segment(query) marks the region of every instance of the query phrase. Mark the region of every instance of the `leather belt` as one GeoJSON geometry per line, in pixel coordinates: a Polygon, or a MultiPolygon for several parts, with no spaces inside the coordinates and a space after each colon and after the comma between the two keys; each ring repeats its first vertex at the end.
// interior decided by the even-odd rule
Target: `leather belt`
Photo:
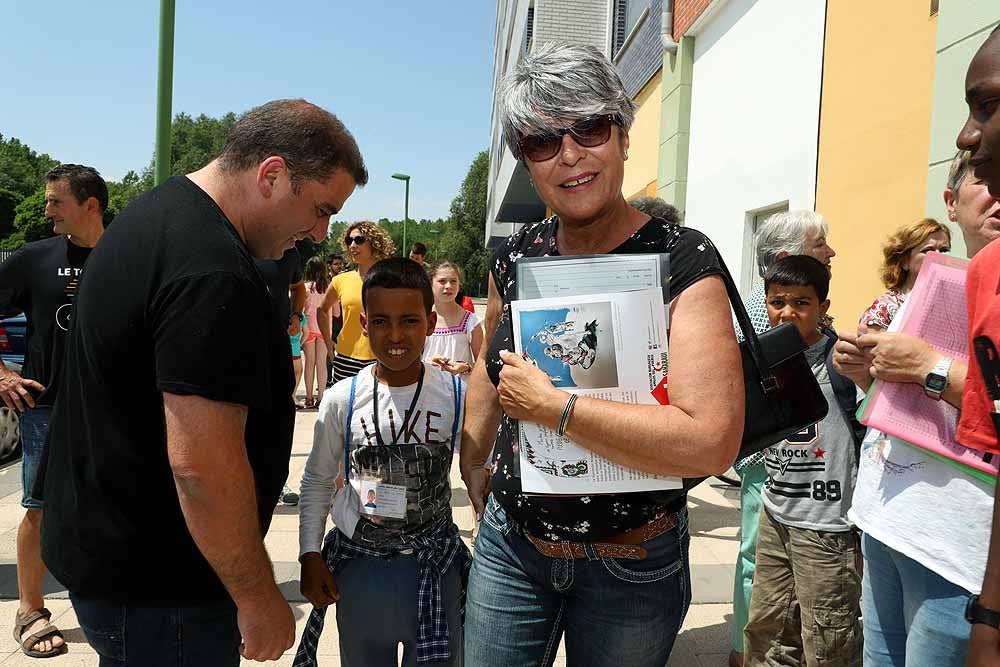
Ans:
{"type": "Polygon", "coordinates": [[[641,544],[674,528],[677,524],[677,512],[668,512],[658,516],[644,525],[616,536],[610,537],[598,542],[545,541],[523,530],[524,535],[541,555],[553,558],[567,558],[580,559],[588,557],[587,550],[588,545],[592,548],[598,557],[637,560],[644,560],[647,556],[647,551],[641,544]]]}

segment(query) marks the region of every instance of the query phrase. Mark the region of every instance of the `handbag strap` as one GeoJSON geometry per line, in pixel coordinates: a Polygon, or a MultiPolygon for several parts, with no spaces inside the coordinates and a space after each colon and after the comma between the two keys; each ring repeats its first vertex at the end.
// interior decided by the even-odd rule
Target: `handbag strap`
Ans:
{"type": "Polygon", "coordinates": [[[716,254],[730,303],[743,336],[752,361],[759,377],[761,386],[765,394],[775,391],[778,387],[776,379],[764,359],[763,352],[757,334],[752,325],[741,296],[731,275],[720,253],[716,247],[716,254]]]}

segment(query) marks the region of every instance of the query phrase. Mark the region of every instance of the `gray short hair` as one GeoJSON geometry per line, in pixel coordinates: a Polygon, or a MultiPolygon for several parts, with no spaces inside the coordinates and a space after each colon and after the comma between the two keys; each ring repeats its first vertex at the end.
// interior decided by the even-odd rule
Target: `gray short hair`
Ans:
{"type": "Polygon", "coordinates": [[[756,260],[759,273],[762,277],[765,273],[779,258],[780,253],[784,252],[790,255],[800,255],[804,253],[806,240],[818,232],[824,235],[828,234],[828,223],[822,215],[813,211],[805,210],[793,210],[772,215],[763,222],[756,233],[756,260]]]}
{"type": "Polygon", "coordinates": [[[653,217],[662,219],[672,223],[679,224],[681,220],[680,213],[676,207],[657,197],[642,196],[631,200],[627,203],[641,212],[653,217]]]}
{"type": "Polygon", "coordinates": [[[499,118],[507,146],[516,159],[521,160],[520,142],[523,135],[544,132],[553,132],[567,124],[595,115],[614,114],[618,116],[626,133],[633,123],[636,106],[626,91],[612,63],[597,49],[591,46],[572,45],[560,43],[546,43],[527,56],[501,82],[497,90],[499,118]]]}
{"type": "Polygon", "coordinates": [[[971,152],[967,150],[960,150],[955,156],[950,166],[946,187],[953,192],[957,198],[958,192],[966,177],[969,171],[969,161],[971,157],[971,152]]]}

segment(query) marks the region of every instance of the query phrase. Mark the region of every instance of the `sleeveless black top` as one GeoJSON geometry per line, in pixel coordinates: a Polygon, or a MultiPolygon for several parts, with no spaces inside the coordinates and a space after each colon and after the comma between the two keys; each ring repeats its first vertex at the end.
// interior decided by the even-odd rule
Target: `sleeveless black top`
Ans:
{"type": "MultiPolygon", "coordinates": [[[[650,521],[662,510],[679,510],[686,502],[686,492],[681,490],[561,497],[522,494],[517,446],[517,421],[502,414],[491,464],[493,494],[510,518],[523,529],[540,538],[550,540],[597,541],[634,529],[650,521]]],[[[670,293],[672,299],[701,278],[721,273],[716,250],[710,240],[701,232],[653,218],[609,254],[670,253],[670,293]]],[[[557,217],[527,225],[507,239],[494,253],[491,263],[491,274],[503,302],[503,307],[496,333],[490,343],[486,357],[486,369],[495,387],[498,383],[502,365],[498,353],[503,350],[513,351],[513,335],[510,314],[510,302],[516,298],[516,262],[520,257],[553,256],[560,255],[556,246],[557,217]]]]}

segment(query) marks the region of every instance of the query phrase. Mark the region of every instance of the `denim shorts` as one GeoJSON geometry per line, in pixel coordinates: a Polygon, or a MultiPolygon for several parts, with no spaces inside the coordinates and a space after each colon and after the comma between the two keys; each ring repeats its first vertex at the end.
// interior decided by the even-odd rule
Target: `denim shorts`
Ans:
{"type": "Polygon", "coordinates": [[[49,426],[49,422],[52,410],[51,406],[39,406],[34,408],[29,408],[20,415],[20,430],[23,454],[22,459],[22,485],[23,491],[21,504],[24,508],[42,510],[43,502],[33,497],[32,493],[40,464],[49,426]]]}

